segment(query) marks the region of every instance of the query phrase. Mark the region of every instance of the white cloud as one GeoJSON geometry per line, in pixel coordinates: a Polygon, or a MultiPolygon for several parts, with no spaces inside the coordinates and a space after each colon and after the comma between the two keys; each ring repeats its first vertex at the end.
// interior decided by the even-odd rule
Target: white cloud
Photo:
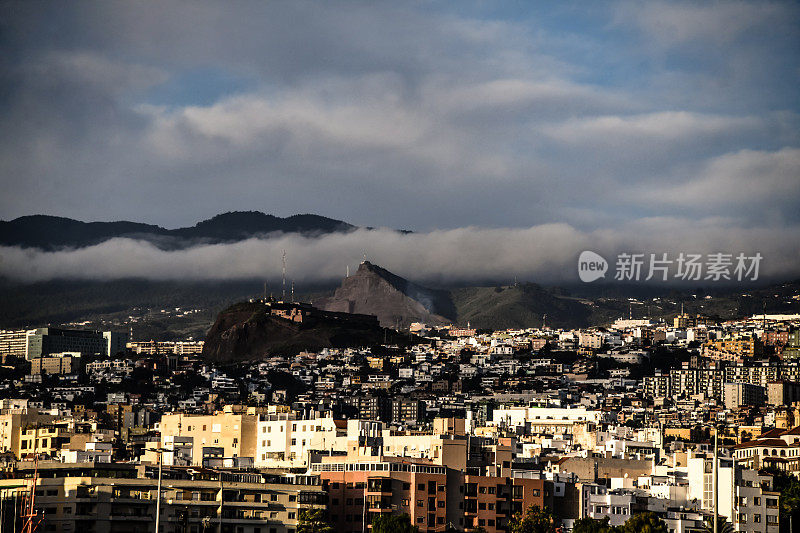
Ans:
{"type": "Polygon", "coordinates": [[[781,27],[786,21],[787,7],[778,3],[765,1],[733,1],[691,3],[680,1],[621,2],[616,7],[615,22],[619,24],[634,23],[651,42],[664,47],[670,47],[690,43],[700,42],[720,46],[728,46],[754,27],[768,26],[772,28],[781,27]]]}
{"type": "MultiPolygon", "coordinates": [[[[785,148],[777,151],[766,151],[744,150],[716,157],[707,162],[691,178],[680,183],[672,180],[657,187],[637,188],[630,192],[631,198],[657,204],[667,204],[693,207],[706,210],[721,207],[729,210],[744,206],[774,206],[788,202],[795,206],[800,202],[800,148],[785,148]]],[[[768,212],[761,215],[767,218],[768,212]]]]}
{"type": "Polygon", "coordinates": [[[585,144],[607,146],[627,146],[631,143],[657,142],[661,143],[679,141],[693,143],[709,137],[736,134],[765,128],[764,120],[756,117],[735,117],[703,114],[683,111],[667,111],[624,116],[612,115],[573,119],[545,127],[546,134],[562,142],[570,144],[585,144]]]}
{"type": "Polygon", "coordinates": [[[620,252],[665,253],[676,254],[681,251],[699,253],[727,252],[763,255],[762,275],[788,278],[800,274],[800,250],[786,245],[797,234],[798,228],[735,228],[728,220],[710,219],[700,221],[664,217],[637,220],[625,227],[601,229],[585,232],[565,224],[549,224],[519,229],[491,229],[471,227],[406,235],[388,230],[360,230],[346,234],[334,234],[316,238],[288,235],[267,240],[253,239],[232,244],[204,245],[176,251],[161,250],[147,242],[128,239],[114,239],[88,248],[50,252],[10,247],[0,247],[0,275],[27,281],[68,278],[109,279],[131,277],[158,279],[198,279],[279,278],[282,249],[287,251],[289,277],[300,284],[341,278],[348,263],[353,269],[365,252],[369,260],[412,280],[462,281],[477,280],[509,280],[515,275],[535,281],[571,282],[577,280],[576,261],[581,251],[590,249],[610,258],[620,252]]]}

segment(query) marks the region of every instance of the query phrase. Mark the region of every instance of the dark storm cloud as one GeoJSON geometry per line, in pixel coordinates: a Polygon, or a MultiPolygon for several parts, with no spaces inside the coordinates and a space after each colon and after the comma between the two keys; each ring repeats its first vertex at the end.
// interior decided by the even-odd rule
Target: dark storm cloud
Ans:
{"type": "Polygon", "coordinates": [[[281,215],[310,211],[365,225],[429,230],[468,227],[532,227],[554,222],[582,234],[636,232],[643,220],[672,219],[678,228],[707,228],[700,220],[725,220],[732,236],[744,236],[751,227],[790,237],[800,208],[797,81],[798,9],[793,3],[606,3],[589,10],[571,3],[545,9],[500,4],[489,16],[483,4],[248,2],[0,3],[0,186],[0,219],[41,212],[89,220],[132,219],[172,226],[185,225],[227,210],[256,209],[281,215]]]}

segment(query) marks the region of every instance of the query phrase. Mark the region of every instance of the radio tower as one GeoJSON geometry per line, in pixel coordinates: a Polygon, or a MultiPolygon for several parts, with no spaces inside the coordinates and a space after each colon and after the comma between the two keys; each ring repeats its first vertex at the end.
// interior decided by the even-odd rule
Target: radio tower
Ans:
{"type": "Polygon", "coordinates": [[[282,253],[282,301],[285,302],[286,300],[286,253],[285,248],[282,253]]]}

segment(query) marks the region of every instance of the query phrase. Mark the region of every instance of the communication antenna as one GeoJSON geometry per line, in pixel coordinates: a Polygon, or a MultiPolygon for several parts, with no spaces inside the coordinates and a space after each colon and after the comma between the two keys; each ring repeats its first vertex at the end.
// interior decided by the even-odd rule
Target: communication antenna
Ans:
{"type": "Polygon", "coordinates": [[[350,272],[349,265],[347,265],[346,268],[346,277],[349,278],[350,276],[350,272]]]}
{"type": "Polygon", "coordinates": [[[291,283],[291,302],[294,303],[294,280],[292,280],[291,283]]]}
{"type": "Polygon", "coordinates": [[[629,303],[629,320],[632,320],[632,304],[629,303]]]}
{"type": "Polygon", "coordinates": [[[263,298],[266,303],[267,297],[267,284],[265,280],[264,285],[263,298]]]}
{"type": "Polygon", "coordinates": [[[282,252],[282,301],[286,302],[286,253],[285,248],[282,252]]]}
{"type": "Polygon", "coordinates": [[[542,330],[546,329],[546,322],[547,314],[544,314],[542,319],[543,321],[542,330]]]}
{"type": "Polygon", "coordinates": [[[363,254],[363,263],[366,263],[367,259],[367,255],[365,251],[363,254]]]}

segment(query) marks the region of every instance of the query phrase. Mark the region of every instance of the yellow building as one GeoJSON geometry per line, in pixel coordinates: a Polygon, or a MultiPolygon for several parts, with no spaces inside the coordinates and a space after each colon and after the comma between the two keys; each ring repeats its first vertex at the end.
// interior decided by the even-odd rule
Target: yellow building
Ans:
{"type": "Polygon", "coordinates": [[[712,359],[725,360],[734,360],[739,358],[750,357],[761,355],[763,346],[755,336],[750,337],[735,337],[717,340],[710,340],[703,344],[703,355],[712,359]]]}
{"type": "Polygon", "coordinates": [[[66,428],[54,425],[49,424],[24,427],[21,431],[19,439],[19,448],[15,452],[16,457],[23,457],[29,454],[42,454],[50,456],[55,456],[64,445],[68,444],[73,433],[66,428]]]}
{"type": "MultiPolygon", "coordinates": [[[[51,415],[41,414],[35,409],[18,409],[0,414],[0,452],[10,452],[20,459],[21,443],[22,437],[24,429],[40,424],[49,424],[56,418],[51,415]]],[[[32,453],[33,449],[31,446],[30,451],[26,448],[25,453],[32,453]]],[[[33,442],[28,437],[27,442],[33,442]]]]}
{"type": "Polygon", "coordinates": [[[164,414],[158,427],[161,445],[165,447],[165,441],[168,436],[175,437],[192,437],[192,456],[194,465],[202,465],[204,448],[222,448],[224,457],[229,458],[247,457],[256,458],[257,429],[258,415],[254,413],[219,412],[212,415],[164,414]]]}

